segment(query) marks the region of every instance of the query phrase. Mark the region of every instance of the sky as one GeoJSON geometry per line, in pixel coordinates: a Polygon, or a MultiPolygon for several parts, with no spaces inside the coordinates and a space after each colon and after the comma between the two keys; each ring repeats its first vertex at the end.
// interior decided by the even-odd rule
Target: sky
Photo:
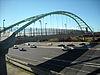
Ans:
{"type": "Polygon", "coordinates": [[[46,13],[54,11],[67,11],[75,14],[84,20],[94,31],[99,31],[100,33],[100,0],[0,0],[0,27],[4,26],[3,25],[3,21],[5,18],[5,26],[9,26],[13,24],[29,17],[37,15],[46,13]]]}

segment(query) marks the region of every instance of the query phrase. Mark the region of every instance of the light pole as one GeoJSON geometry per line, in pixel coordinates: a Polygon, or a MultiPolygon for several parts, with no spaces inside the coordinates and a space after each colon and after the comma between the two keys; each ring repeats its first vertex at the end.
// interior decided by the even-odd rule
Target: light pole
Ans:
{"type": "Polygon", "coordinates": [[[26,36],[25,29],[24,30],[24,38],[26,36]]]}
{"type": "Polygon", "coordinates": [[[67,24],[63,24],[65,25],[65,31],[66,29],[65,33],[67,33],[67,24]]]}
{"type": "Polygon", "coordinates": [[[47,32],[46,27],[47,23],[45,23],[45,35],[47,35],[47,32]]]}
{"type": "Polygon", "coordinates": [[[33,28],[32,32],[33,30],[33,36],[35,36],[35,21],[33,27],[33,28]]]}
{"type": "Polygon", "coordinates": [[[4,25],[5,18],[3,21],[3,30],[5,27],[5,23],[4,25]]]}
{"type": "Polygon", "coordinates": [[[39,20],[41,29],[41,36],[42,34],[42,25],[41,20],[39,20]]]}
{"type": "Polygon", "coordinates": [[[93,41],[95,41],[95,37],[94,28],[90,26],[91,27],[93,31],[92,33],[93,39],[92,37],[93,41]]]}
{"type": "Polygon", "coordinates": [[[30,36],[32,36],[32,28],[30,26],[30,36]]]}
{"type": "MultiPolygon", "coordinates": [[[[0,41],[1,39],[1,33],[0,34],[0,41]]],[[[1,27],[0,26],[0,30],[1,32],[1,27]]]]}
{"type": "MultiPolygon", "coordinates": [[[[5,20],[4,18],[3,23],[3,29],[5,29],[5,22],[4,24],[5,20]]],[[[2,34],[5,34],[5,30],[4,33],[2,34]]]]}

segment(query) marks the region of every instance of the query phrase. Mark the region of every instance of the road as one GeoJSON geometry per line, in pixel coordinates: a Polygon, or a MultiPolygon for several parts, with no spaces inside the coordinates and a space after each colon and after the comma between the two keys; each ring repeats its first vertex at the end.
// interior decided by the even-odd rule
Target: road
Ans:
{"type": "Polygon", "coordinates": [[[55,71],[64,75],[68,75],[66,74],[73,75],[89,75],[93,74],[96,75],[100,75],[99,71],[100,69],[100,49],[99,51],[100,45],[96,46],[95,47],[88,50],[89,49],[78,49],[71,51],[63,51],[59,48],[44,48],[46,47],[42,48],[29,48],[29,47],[25,45],[21,45],[18,47],[23,47],[27,49],[27,51],[20,51],[17,49],[10,48],[9,51],[8,55],[12,56],[12,57],[20,59],[30,63],[32,65],[34,65],[38,67],[42,67],[41,68],[50,70],[55,71]],[[98,48],[97,50],[95,49],[98,48]]]}

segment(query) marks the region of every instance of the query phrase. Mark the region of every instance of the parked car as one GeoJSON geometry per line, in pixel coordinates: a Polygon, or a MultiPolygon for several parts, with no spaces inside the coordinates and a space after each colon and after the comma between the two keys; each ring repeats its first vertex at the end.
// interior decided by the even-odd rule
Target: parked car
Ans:
{"type": "Polygon", "coordinates": [[[76,45],[72,44],[69,44],[66,46],[70,46],[74,47],[76,45]]]}
{"type": "Polygon", "coordinates": [[[67,51],[75,49],[73,47],[63,46],[60,48],[64,51],[67,51]]]}
{"type": "Polygon", "coordinates": [[[19,48],[15,45],[14,44],[13,49],[17,49],[19,48]]]}
{"type": "Polygon", "coordinates": [[[58,47],[62,47],[66,45],[63,44],[59,44],[58,47]]]}
{"type": "Polygon", "coordinates": [[[24,48],[19,48],[20,51],[28,51],[24,48]]]}
{"type": "Polygon", "coordinates": [[[93,47],[91,45],[87,45],[88,49],[89,48],[93,47]]]}
{"type": "Polygon", "coordinates": [[[25,45],[30,46],[30,43],[25,43],[25,45]]]}
{"type": "Polygon", "coordinates": [[[81,43],[78,45],[87,45],[85,43],[81,43]]]}
{"type": "Polygon", "coordinates": [[[37,46],[35,45],[30,45],[30,48],[37,48],[37,46]]]}

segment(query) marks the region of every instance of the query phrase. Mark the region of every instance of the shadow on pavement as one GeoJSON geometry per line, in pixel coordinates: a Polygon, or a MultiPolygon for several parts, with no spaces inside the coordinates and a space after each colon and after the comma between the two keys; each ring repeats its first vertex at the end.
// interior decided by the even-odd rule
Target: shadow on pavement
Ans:
{"type": "Polygon", "coordinates": [[[87,59],[89,60],[80,61],[76,63],[71,64],[70,66],[80,64],[91,61],[100,59],[100,57],[94,57],[96,58],[87,59]]]}
{"type": "MultiPolygon", "coordinates": [[[[72,62],[78,58],[85,53],[88,49],[87,47],[87,49],[83,49],[79,50],[78,49],[69,51],[63,54],[51,59],[52,60],[49,60],[36,66],[36,67],[40,67],[45,69],[54,71],[59,72],[65,68],[66,67],[67,67],[71,66],[71,62],[72,62]]],[[[31,64],[31,66],[32,66],[32,65],[31,64]]]]}
{"type": "MultiPolygon", "coordinates": [[[[98,57],[91,59],[83,61],[77,63],[71,64],[71,63],[81,56],[86,52],[88,51],[88,47],[85,45],[82,47],[85,49],[78,49],[67,51],[67,52],[63,54],[53,58],[43,63],[38,64],[40,65],[34,66],[43,70],[45,70],[43,69],[50,71],[54,71],[58,72],[62,71],[65,67],[69,67],[73,65],[82,64],[84,62],[88,62],[94,60],[99,59],[100,57],[98,57]]],[[[32,69],[32,65],[30,63],[29,65],[31,66],[31,70],[32,69]]],[[[94,44],[93,46],[95,46],[94,44]]],[[[34,69],[33,68],[33,70],[34,70],[34,69]]]]}

